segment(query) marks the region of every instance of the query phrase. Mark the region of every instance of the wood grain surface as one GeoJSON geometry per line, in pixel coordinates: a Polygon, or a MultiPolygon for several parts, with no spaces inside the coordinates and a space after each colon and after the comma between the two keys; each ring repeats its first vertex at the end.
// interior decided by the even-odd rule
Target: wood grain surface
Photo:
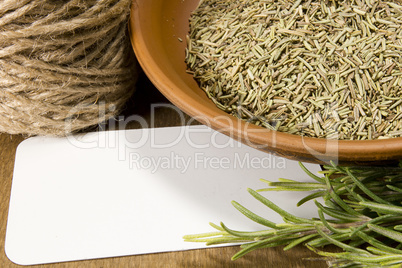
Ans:
{"type": "MultiPolygon", "coordinates": [[[[285,268],[306,267],[310,268],[327,267],[325,261],[308,259],[316,256],[306,248],[300,247],[285,252],[280,248],[271,248],[255,251],[236,261],[230,261],[231,256],[240,249],[236,246],[174,252],[141,255],[113,258],[100,259],[32,266],[32,267],[51,268],[103,267],[164,267],[168,268],[193,267],[266,267],[285,268]]],[[[124,124],[116,127],[130,129],[144,127],[156,127],[177,126],[185,124],[199,124],[187,116],[182,116],[153,86],[142,73],[137,86],[137,92],[129,102],[126,109],[122,114],[120,118],[124,124]],[[137,120],[139,115],[144,121],[137,120]]],[[[20,266],[13,263],[6,256],[4,248],[7,220],[15,154],[18,144],[27,137],[14,135],[0,134],[0,228],[0,268],[27,267],[31,266],[20,266]]]]}

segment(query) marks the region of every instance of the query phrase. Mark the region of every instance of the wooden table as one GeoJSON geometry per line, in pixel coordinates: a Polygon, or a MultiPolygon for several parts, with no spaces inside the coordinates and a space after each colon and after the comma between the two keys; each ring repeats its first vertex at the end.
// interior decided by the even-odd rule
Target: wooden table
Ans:
{"type": "MultiPolygon", "coordinates": [[[[152,254],[82,261],[34,266],[46,268],[55,267],[59,268],[92,267],[162,267],[166,268],[191,267],[205,267],[209,268],[218,267],[266,267],[285,268],[306,267],[310,268],[319,267],[327,267],[324,261],[310,260],[304,259],[317,256],[304,247],[298,247],[289,251],[285,252],[280,248],[272,248],[255,251],[236,261],[231,261],[230,257],[238,251],[239,247],[222,247],[214,248],[176,252],[152,254]]],[[[170,104],[154,87],[142,73],[137,86],[137,91],[128,104],[126,110],[121,114],[126,118],[132,115],[139,115],[144,118],[150,127],[157,127],[176,126],[186,124],[199,124],[187,116],[182,119],[174,108],[168,107],[155,109],[155,114],[151,114],[151,105],[159,103],[170,104]]],[[[24,136],[0,134],[0,247],[0,267],[5,268],[20,267],[9,260],[5,254],[4,247],[8,210],[16,148],[20,142],[24,140],[24,136]]],[[[140,124],[133,122],[125,126],[129,128],[141,128],[140,124]]]]}

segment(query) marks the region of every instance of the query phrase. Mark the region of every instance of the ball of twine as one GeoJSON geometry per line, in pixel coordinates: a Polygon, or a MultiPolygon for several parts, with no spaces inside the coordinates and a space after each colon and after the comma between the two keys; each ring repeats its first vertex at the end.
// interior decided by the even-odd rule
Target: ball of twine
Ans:
{"type": "Polygon", "coordinates": [[[0,132],[12,134],[41,135],[65,135],[96,125],[118,114],[132,94],[136,77],[136,62],[129,41],[127,29],[131,0],[71,0],[67,1],[53,0],[2,0],[0,4],[0,132]]]}

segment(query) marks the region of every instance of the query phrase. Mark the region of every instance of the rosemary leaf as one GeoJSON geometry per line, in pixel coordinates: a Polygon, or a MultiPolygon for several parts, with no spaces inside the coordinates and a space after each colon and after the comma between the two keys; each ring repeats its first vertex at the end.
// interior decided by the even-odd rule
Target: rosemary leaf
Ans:
{"type": "Polygon", "coordinates": [[[232,205],[239,211],[248,218],[255,222],[260,224],[271,228],[276,229],[277,227],[275,223],[268,220],[254,213],[247,209],[236,201],[231,201],[232,205]]]}
{"type": "Polygon", "coordinates": [[[295,223],[311,223],[309,224],[315,223],[311,220],[295,216],[287,212],[276,205],[272,202],[255,191],[249,188],[248,191],[252,196],[265,205],[271,209],[276,212],[284,218],[295,223]]]}
{"type": "Polygon", "coordinates": [[[402,242],[402,233],[392,230],[388,228],[383,227],[373,224],[368,224],[368,228],[380,234],[399,242],[402,242]]]}
{"type": "Polygon", "coordinates": [[[371,209],[381,214],[390,214],[395,215],[402,216],[402,208],[401,206],[389,205],[380,204],[373,202],[363,201],[358,204],[371,209]]]}
{"type": "Polygon", "coordinates": [[[302,190],[306,191],[306,195],[298,204],[311,200],[315,202],[317,208],[318,218],[309,219],[296,216],[284,210],[253,189],[247,189],[250,194],[269,209],[281,215],[284,223],[275,223],[255,214],[235,201],[231,202],[235,208],[252,220],[268,228],[264,230],[248,232],[231,230],[222,222],[220,226],[213,224],[210,225],[218,231],[205,234],[185,236],[186,241],[204,242],[208,245],[227,243],[241,243],[241,250],[232,257],[233,261],[254,250],[270,247],[283,246],[284,250],[289,250],[298,245],[304,245],[319,255],[316,260],[325,260],[330,267],[402,267],[402,196],[399,191],[402,187],[402,169],[390,167],[389,172],[383,167],[343,167],[333,164],[324,166],[323,177],[306,187],[305,183],[287,179],[281,179],[277,182],[267,185],[277,190],[287,191],[302,190]],[[333,245],[339,248],[342,252],[328,252],[316,249],[327,245],[333,245]],[[312,188],[317,191],[311,193],[312,188]],[[320,202],[323,197],[324,203],[320,202]]]}

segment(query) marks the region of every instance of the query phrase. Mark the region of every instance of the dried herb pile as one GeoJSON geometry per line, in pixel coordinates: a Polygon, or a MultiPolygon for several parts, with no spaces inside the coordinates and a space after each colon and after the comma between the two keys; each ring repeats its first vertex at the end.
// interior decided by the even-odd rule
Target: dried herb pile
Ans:
{"type": "Polygon", "coordinates": [[[332,267],[402,267],[402,164],[398,167],[341,167],[333,164],[324,167],[323,177],[318,177],[302,167],[316,182],[299,182],[294,180],[284,179],[274,182],[263,180],[271,187],[256,191],[248,188],[249,193],[263,204],[283,217],[285,223],[275,223],[256,214],[234,201],[232,203],[236,209],[250,219],[262,225],[265,229],[257,232],[237,231],[231,229],[223,223],[218,225],[210,223],[217,231],[212,233],[185,236],[185,241],[198,242],[205,242],[209,245],[227,243],[241,243],[241,250],[232,259],[237,259],[254,250],[263,248],[281,246],[287,251],[298,245],[304,245],[318,254],[332,267]],[[297,205],[313,200],[317,207],[318,217],[312,219],[295,216],[285,211],[262,195],[260,191],[311,191],[297,205]],[[332,245],[338,247],[338,251],[327,251],[325,245],[332,245]]]}
{"type": "Polygon", "coordinates": [[[212,101],[221,109],[239,118],[270,129],[311,137],[352,140],[383,139],[402,136],[402,5],[397,1],[355,0],[336,1],[322,0],[281,0],[277,1],[259,0],[202,0],[190,19],[190,33],[187,40],[186,60],[189,70],[212,101]]]}

